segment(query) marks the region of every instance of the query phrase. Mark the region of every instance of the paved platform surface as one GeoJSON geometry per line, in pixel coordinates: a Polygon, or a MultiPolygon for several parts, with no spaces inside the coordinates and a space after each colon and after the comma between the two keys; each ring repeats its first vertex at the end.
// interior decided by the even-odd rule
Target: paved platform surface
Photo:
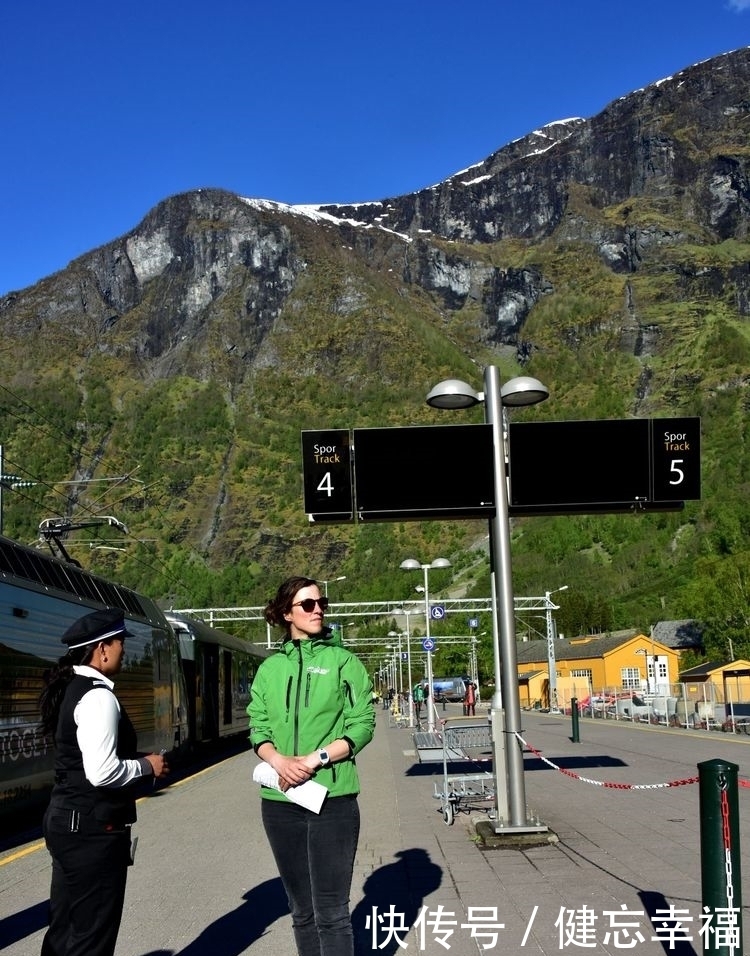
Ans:
{"type": "MultiPolygon", "coordinates": [[[[522,736],[534,751],[524,756],[528,814],[550,828],[557,841],[530,848],[482,849],[477,843],[476,822],[487,818],[483,812],[457,813],[453,826],[446,826],[435,791],[444,792],[442,765],[417,763],[410,729],[389,727],[386,714],[379,710],[376,738],[360,757],[363,826],[351,897],[359,953],[418,953],[474,956],[478,953],[551,954],[567,951],[702,954],[698,784],[683,782],[696,777],[699,762],[716,758],[738,765],[740,781],[750,782],[750,737],[591,720],[580,721],[580,742],[572,742],[570,718],[534,713],[524,714],[522,736]],[[682,930],[670,932],[669,912],[681,916],[682,930]],[[648,790],[632,786],[671,784],[648,790]],[[587,780],[629,787],[597,786],[587,780]]],[[[250,779],[256,757],[242,752],[139,803],[138,853],[130,874],[118,956],[263,956],[295,954],[285,898],[261,827],[258,789],[250,779]]],[[[7,956],[38,954],[45,924],[50,865],[42,842],[36,840],[0,853],[0,947],[7,956]]],[[[750,873],[750,787],[739,786],[739,807],[742,867],[750,873]]],[[[480,768],[452,765],[451,774],[480,768]]]]}

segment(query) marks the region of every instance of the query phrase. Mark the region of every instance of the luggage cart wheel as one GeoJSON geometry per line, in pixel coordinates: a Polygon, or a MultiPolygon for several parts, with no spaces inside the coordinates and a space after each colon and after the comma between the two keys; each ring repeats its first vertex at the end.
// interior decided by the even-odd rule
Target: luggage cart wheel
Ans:
{"type": "Polygon", "coordinates": [[[443,809],[443,818],[446,825],[449,826],[453,824],[454,820],[454,808],[453,803],[448,803],[443,809]]]}

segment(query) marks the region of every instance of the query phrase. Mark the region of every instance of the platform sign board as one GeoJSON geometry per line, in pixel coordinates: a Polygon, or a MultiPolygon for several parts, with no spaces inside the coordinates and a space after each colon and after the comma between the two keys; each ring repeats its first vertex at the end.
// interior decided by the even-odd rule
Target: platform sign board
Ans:
{"type": "Polygon", "coordinates": [[[700,418],[689,418],[651,419],[652,494],[655,501],[672,500],[676,497],[682,500],[696,500],[700,498],[700,449],[701,445],[700,418]]]}
{"type": "Polygon", "coordinates": [[[424,520],[492,517],[495,513],[492,426],[487,424],[471,425],[425,426],[382,428],[353,429],[355,497],[357,517],[361,520],[424,520]]]}
{"type": "Polygon", "coordinates": [[[351,434],[349,429],[302,431],[302,447],[304,494],[304,509],[310,521],[347,522],[353,520],[354,513],[351,446],[351,434]]]}
{"type": "Polygon", "coordinates": [[[612,512],[630,510],[670,510],[700,496],[700,420],[696,418],[672,419],[634,419],[603,421],[512,423],[509,429],[509,510],[512,515],[612,512]]]}

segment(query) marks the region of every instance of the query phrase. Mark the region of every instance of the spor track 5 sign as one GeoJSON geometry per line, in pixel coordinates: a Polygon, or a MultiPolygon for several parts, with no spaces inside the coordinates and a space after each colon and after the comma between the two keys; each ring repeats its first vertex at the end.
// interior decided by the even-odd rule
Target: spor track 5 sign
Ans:
{"type": "Polygon", "coordinates": [[[658,419],[597,420],[566,422],[511,423],[509,445],[510,513],[521,514],[614,512],[620,510],[669,510],[670,505],[700,498],[700,418],[665,418],[658,419]]]}

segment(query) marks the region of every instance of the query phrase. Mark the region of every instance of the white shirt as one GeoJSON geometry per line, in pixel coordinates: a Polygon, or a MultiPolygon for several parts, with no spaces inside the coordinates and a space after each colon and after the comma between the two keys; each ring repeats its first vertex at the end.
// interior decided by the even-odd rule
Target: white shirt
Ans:
{"type": "Polygon", "coordinates": [[[83,757],[83,766],[86,777],[93,786],[112,788],[121,787],[143,776],[142,763],[137,759],[120,759],[116,752],[120,714],[120,704],[112,690],[115,684],[93,667],[82,665],[74,665],[75,674],[96,678],[107,687],[96,687],[85,693],[74,709],[74,719],[77,727],[76,738],[83,757]]]}

